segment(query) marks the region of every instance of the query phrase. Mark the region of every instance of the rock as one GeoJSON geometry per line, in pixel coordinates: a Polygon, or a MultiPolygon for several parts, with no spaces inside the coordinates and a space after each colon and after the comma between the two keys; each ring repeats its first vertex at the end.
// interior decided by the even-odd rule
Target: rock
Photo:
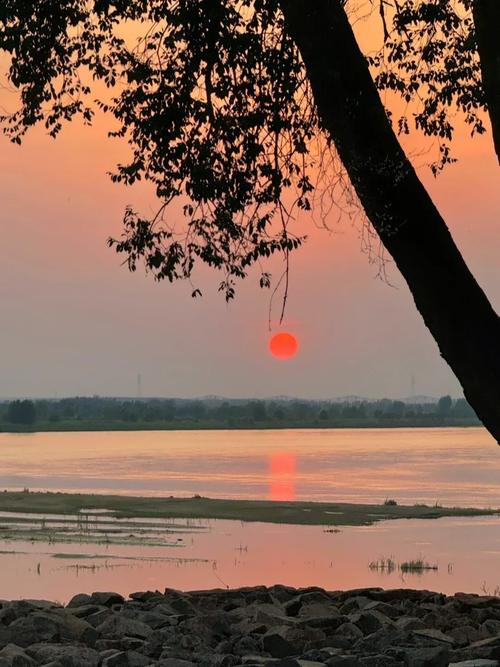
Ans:
{"type": "MultiPolygon", "coordinates": [[[[293,625],[296,623],[296,619],[292,617],[286,616],[282,607],[281,606],[267,605],[258,605],[251,617],[255,623],[264,625],[268,627],[279,625],[293,625]]],[[[246,611],[252,612],[252,608],[246,611]]]]}
{"type": "Polygon", "coordinates": [[[52,662],[59,662],[64,667],[98,667],[99,661],[99,653],[93,649],[81,646],[69,646],[50,643],[34,644],[25,651],[40,664],[52,662]]]}
{"type": "Polygon", "coordinates": [[[474,594],[456,593],[454,597],[457,602],[465,608],[469,609],[474,608],[489,607],[500,606],[500,598],[492,596],[482,596],[474,594]]]}
{"type": "Polygon", "coordinates": [[[151,660],[145,656],[135,651],[119,651],[117,652],[113,652],[109,655],[103,658],[101,665],[104,667],[146,667],[151,664],[151,660]]]}
{"type": "Polygon", "coordinates": [[[500,634],[492,637],[474,642],[463,648],[453,651],[453,657],[455,661],[465,660],[480,659],[500,660],[500,634]]]}
{"type": "Polygon", "coordinates": [[[286,586],[275,586],[185,593],[168,589],[165,594],[150,591],[133,593],[126,602],[120,594],[104,592],[74,596],[65,608],[42,600],[0,601],[0,650],[0,667],[33,667],[40,665],[55,667],[192,667],[374,667],[447,667],[449,662],[456,667],[500,667],[500,605],[485,596],[446,596],[428,591],[367,589],[330,593],[318,588],[297,590],[286,586]]]}
{"type": "Polygon", "coordinates": [[[473,659],[459,662],[449,663],[449,667],[498,667],[500,663],[496,660],[484,659],[473,659]]]}
{"type": "Polygon", "coordinates": [[[0,666],[3,662],[11,667],[32,667],[36,665],[35,661],[28,655],[25,652],[22,648],[14,644],[9,644],[0,651],[0,666]]]}
{"type": "Polygon", "coordinates": [[[407,649],[405,657],[405,667],[447,667],[449,663],[449,652],[447,648],[443,646],[441,647],[415,648],[407,649]]]}
{"type": "Polygon", "coordinates": [[[128,662],[126,652],[122,651],[110,650],[104,651],[100,654],[101,663],[102,667],[128,667],[128,662]]]}
{"type": "MultiPolygon", "coordinates": [[[[153,629],[157,629],[165,626],[170,624],[170,620],[169,616],[153,611],[146,611],[141,613],[139,619],[142,622],[146,624],[153,629]]],[[[205,621],[208,622],[206,618],[205,616],[205,621]]]]}
{"type": "Polygon", "coordinates": [[[301,659],[293,658],[285,658],[277,660],[269,661],[266,664],[273,667],[326,667],[324,662],[313,661],[301,659]]]}
{"type": "Polygon", "coordinates": [[[148,625],[137,620],[127,618],[117,614],[114,615],[105,620],[102,624],[98,625],[96,629],[103,637],[118,637],[131,636],[146,639],[152,635],[153,631],[148,625]]]}
{"type": "Polygon", "coordinates": [[[336,630],[336,634],[350,640],[355,640],[363,637],[363,633],[361,629],[356,625],[350,622],[347,622],[340,625],[336,630]]]}
{"type": "Polygon", "coordinates": [[[77,617],[63,609],[55,609],[50,615],[53,620],[59,625],[59,634],[62,639],[73,640],[83,643],[89,646],[93,647],[99,635],[93,626],[87,621],[77,617]]]}
{"type": "Polygon", "coordinates": [[[283,658],[294,655],[296,652],[295,648],[284,636],[282,628],[272,629],[263,636],[263,648],[274,658],[283,658]]]}
{"type": "Polygon", "coordinates": [[[349,656],[336,656],[329,659],[326,663],[328,667],[362,667],[362,665],[358,659],[354,656],[349,656]]]}
{"type": "Polygon", "coordinates": [[[104,609],[104,608],[98,605],[94,604],[82,604],[84,605],[67,606],[64,608],[67,613],[70,613],[79,618],[85,618],[91,615],[104,609]]]}
{"type": "Polygon", "coordinates": [[[378,655],[361,656],[359,659],[360,664],[364,667],[404,667],[404,663],[390,656],[382,654],[378,655]]]}
{"type": "Polygon", "coordinates": [[[93,627],[96,628],[103,623],[114,614],[111,609],[105,608],[98,608],[99,610],[86,616],[85,620],[93,627]]]}
{"type": "Polygon", "coordinates": [[[456,646],[465,646],[474,642],[478,641],[485,636],[484,632],[480,632],[475,628],[469,625],[465,625],[467,626],[455,627],[449,630],[447,634],[455,640],[456,646]]]}
{"type": "Polygon", "coordinates": [[[101,606],[105,606],[110,607],[115,604],[124,604],[124,597],[118,593],[110,592],[94,592],[90,597],[89,602],[101,606]]]}
{"type": "Polygon", "coordinates": [[[272,598],[281,604],[289,602],[296,597],[296,590],[292,587],[280,584],[275,585],[270,587],[268,591],[272,598]]]}
{"type": "Polygon", "coordinates": [[[91,600],[91,596],[86,594],[78,594],[73,596],[66,606],[71,608],[74,607],[80,607],[85,606],[90,604],[91,600]]]}
{"type": "Polygon", "coordinates": [[[24,617],[17,619],[8,626],[7,633],[10,638],[8,643],[12,643],[24,648],[33,644],[44,641],[51,641],[59,639],[59,624],[47,614],[40,612],[36,612],[24,617]]]}
{"type": "Polygon", "coordinates": [[[397,628],[403,631],[407,631],[420,630],[425,628],[425,624],[417,617],[412,617],[404,616],[399,618],[394,622],[397,628]]]}
{"type": "Polygon", "coordinates": [[[479,631],[484,639],[486,638],[500,634],[500,620],[492,618],[488,618],[480,625],[479,631]]]}
{"type": "Polygon", "coordinates": [[[392,621],[379,612],[374,611],[370,612],[363,612],[349,615],[349,619],[350,623],[354,624],[362,631],[363,635],[367,635],[377,631],[385,625],[392,624],[392,621]]]}
{"type": "Polygon", "coordinates": [[[363,611],[377,611],[383,614],[388,618],[395,619],[402,615],[402,612],[393,605],[379,601],[375,600],[373,601],[368,601],[368,603],[363,606],[363,611]]]}
{"type": "Polygon", "coordinates": [[[450,636],[445,634],[439,630],[428,628],[430,629],[414,630],[412,633],[413,635],[427,639],[431,639],[435,641],[441,642],[449,645],[453,645],[456,641],[450,636]]]}
{"type": "Polygon", "coordinates": [[[130,594],[129,596],[132,600],[136,600],[140,602],[150,602],[153,600],[164,600],[164,595],[158,591],[145,591],[143,592],[135,592],[130,594]]]}

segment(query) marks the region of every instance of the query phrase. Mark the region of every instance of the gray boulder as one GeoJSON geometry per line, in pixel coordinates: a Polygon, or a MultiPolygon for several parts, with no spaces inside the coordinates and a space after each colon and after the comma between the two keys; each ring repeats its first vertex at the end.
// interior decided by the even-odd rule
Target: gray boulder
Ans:
{"type": "Polygon", "coordinates": [[[39,643],[31,646],[25,651],[41,665],[52,662],[59,662],[64,667],[98,667],[99,663],[99,653],[93,649],[82,646],[72,646],[49,643],[39,643]]]}
{"type": "Polygon", "coordinates": [[[3,667],[4,664],[10,667],[34,667],[36,663],[22,648],[14,644],[9,644],[0,651],[0,665],[3,667]]]}

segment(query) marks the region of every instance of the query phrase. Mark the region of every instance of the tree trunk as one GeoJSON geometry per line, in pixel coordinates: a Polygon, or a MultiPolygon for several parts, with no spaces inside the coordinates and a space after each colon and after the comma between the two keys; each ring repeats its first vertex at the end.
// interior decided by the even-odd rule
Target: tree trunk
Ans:
{"type": "Polygon", "coordinates": [[[280,0],[287,27],[302,55],[322,124],[332,139],[367,215],[408,284],[418,309],[439,347],[441,354],[459,379],[467,399],[492,435],[500,442],[500,320],[469,270],[454,242],[447,227],[401,147],[388,119],[363,55],[360,50],[340,0],[280,0]]]}
{"type": "Polygon", "coordinates": [[[486,97],[488,109],[492,127],[493,139],[496,153],[500,163],[500,36],[500,0],[473,0],[473,14],[475,26],[476,39],[481,65],[483,86],[486,97]]]}

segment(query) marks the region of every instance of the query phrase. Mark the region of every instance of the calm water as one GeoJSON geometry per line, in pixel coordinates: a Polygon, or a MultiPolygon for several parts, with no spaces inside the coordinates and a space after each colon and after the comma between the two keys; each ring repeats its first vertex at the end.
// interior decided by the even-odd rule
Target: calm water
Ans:
{"type": "Polygon", "coordinates": [[[500,506],[500,450],[483,428],[461,428],[457,429],[374,429],[318,430],[140,432],[88,432],[74,433],[0,434],[0,488],[17,489],[76,491],[146,495],[192,495],[196,493],[209,497],[320,500],[360,502],[380,502],[390,496],[401,503],[425,502],[452,505],[500,506]]]}
{"type": "MultiPolygon", "coordinates": [[[[450,429],[349,430],[74,433],[20,435],[0,434],[0,488],[108,492],[148,495],[202,495],[224,497],[366,501],[380,502],[389,496],[400,501],[500,507],[500,450],[483,429],[450,429]]],[[[41,597],[65,601],[78,591],[116,590],[126,594],[135,590],[171,587],[184,589],[281,583],[298,586],[315,585],[336,589],[373,585],[389,587],[423,587],[446,592],[496,590],[500,583],[500,517],[442,519],[435,521],[392,521],[368,527],[344,527],[340,533],[326,532],[322,526],[294,526],[222,521],[200,521],[190,527],[179,526],[181,538],[176,546],[149,546],[36,543],[0,540],[0,598],[41,597]],[[402,575],[398,569],[389,574],[369,569],[369,562],[389,556],[397,563],[421,557],[439,569],[419,575],[402,575]]]]}

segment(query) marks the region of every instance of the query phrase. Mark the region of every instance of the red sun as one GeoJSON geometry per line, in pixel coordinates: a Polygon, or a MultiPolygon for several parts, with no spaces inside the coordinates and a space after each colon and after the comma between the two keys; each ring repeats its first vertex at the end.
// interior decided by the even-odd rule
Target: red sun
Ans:
{"type": "Polygon", "coordinates": [[[299,345],[297,339],[290,333],[283,332],[273,335],[269,342],[269,348],[271,352],[276,358],[283,359],[288,359],[292,357],[297,353],[299,345]]]}

